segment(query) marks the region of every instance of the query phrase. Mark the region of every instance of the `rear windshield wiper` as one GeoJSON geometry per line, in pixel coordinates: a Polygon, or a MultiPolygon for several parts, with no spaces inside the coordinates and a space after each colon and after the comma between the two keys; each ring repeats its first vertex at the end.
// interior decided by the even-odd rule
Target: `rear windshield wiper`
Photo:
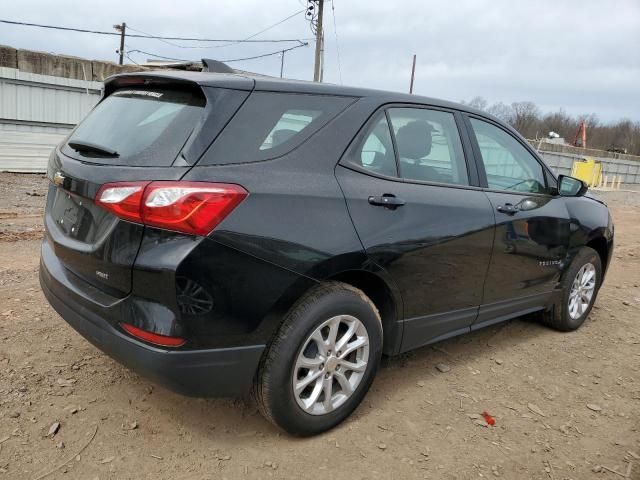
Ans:
{"type": "Polygon", "coordinates": [[[71,141],[67,143],[72,149],[81,152],[85,152],[97,154],[101,156],[110,157],[119,157],[118,152],[108,147],[93,143],[84,141],[71,141]]]}

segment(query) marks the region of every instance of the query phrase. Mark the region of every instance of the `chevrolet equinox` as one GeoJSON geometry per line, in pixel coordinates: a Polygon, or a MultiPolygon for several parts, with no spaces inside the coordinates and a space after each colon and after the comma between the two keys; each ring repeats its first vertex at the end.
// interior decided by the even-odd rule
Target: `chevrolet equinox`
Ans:
{"type": "Polygon", "coordinates": [[[44,294],[55,310],[87,340],[125,365],[176,391],[199,396],[242,396],[251,392],[265,417],[293,435],[313,435],[337,425],[354,411],[371,385],[383,355],[393,355],[526,314],[537,313],[543,322],[563,332],[577,329],[590,313],[613,251],[613,224],[606,205],[587,194],[584,182],[568,176],[555,176],[521,135],[498,119],[465,106],[413,95],[241,75],[198,72],[159,72],[118,75],[107,80],[102,100],[52,153],[48,165],[49,188],[45,216],[46,235],[41,249],[40,280],[44,294]]]}

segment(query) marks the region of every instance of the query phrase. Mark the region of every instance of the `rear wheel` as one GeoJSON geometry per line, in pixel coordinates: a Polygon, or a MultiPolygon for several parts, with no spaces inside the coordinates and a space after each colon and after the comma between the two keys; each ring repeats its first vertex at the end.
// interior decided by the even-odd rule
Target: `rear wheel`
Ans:
{"type": "Polygon", "coordinates": [[[562,331],[571,331],[577,329],[584,323],[594,304],[602,279],[602,267],[599,255],[596,251],[588,247],[583,247],[578,253],[567,271],[563,280],[563,300],[549,312],[545,313],[543,318],[545,322],[552,327],[562,331]]]}
{"type": "Polygon", "coordinates": [[[256,379],[255,396],[261,412],[271,421],[288,432],[297,435],[312,435],[330,429],[348,417],[359,404],[369,388],[379,366],[382,348],[382,332],[380,316],[375,306],[363,292],[349,285],[338,282],[330,282],[317,287],[302,298],[287,316],[263,359],[256,379]]]}

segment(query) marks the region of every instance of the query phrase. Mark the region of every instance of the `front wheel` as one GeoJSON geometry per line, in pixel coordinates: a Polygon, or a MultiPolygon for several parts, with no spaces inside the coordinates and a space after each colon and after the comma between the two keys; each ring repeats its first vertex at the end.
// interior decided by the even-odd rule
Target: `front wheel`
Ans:
{"type": "Polygon", "coordinates": [[[379,365],[382,351],[382,330],[380,316],[375,306],[363,292],[347,284],[339,282],[330,282],[319,286],[304,296],[288,314],[268,350],[259,369],[255,385],[255,397],[262,413],[268,419],[291,434],[304,436],[316,434],[334,427],[351,414],[363,399],[372,382],[379,365]]]}
{"type": "Polygon", "coordinates": [[[602,281],[602,266],[599,254],[590,247],[583,247],[578,253],[567,271],[563,280],[563,292],[562,301],[549,312],[545,313],[543,318],[545,322],[552,327],[562,331],[574,331],[584,323],[594,304],[602,281]]]}

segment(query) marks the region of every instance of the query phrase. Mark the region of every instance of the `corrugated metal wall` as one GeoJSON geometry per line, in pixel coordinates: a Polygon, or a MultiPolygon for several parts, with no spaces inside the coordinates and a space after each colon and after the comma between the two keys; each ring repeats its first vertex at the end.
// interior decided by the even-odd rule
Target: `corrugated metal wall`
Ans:
{"type": "Polygon", "coordinates": [[[11,131],[0,131],[0,171],[19,172],[30,172],[37,173],[46,171],[47,161],[52,150],[67,134],[11,131]]]}
{"type": "Polygon", "coordinates": [[[100,98],[102,83],[27,73],[14,69],[1,67],[0,72],[0,171],[44,171],[50,151],[87,114],[100,98]]]}

